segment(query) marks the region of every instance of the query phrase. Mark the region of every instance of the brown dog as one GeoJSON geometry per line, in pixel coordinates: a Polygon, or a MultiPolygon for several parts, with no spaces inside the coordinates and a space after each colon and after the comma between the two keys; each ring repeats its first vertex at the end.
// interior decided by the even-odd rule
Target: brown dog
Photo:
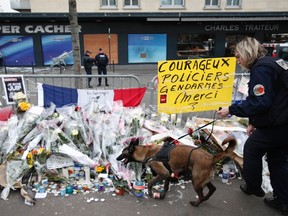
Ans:
{"type": "MultiPolygon", "coordinates": [[[[188,170],[191,171],[193,186],[199,198],[197,201],[191,201],[190,205],[197,206],[204,201],[208,200],[210,196],[211,196],[217,188],[210,182],[213,175],[214,165],[225,156],[232,157],[234,149],[236,145],[236,139],[233,137],[227,137],[222,143],[222,145],[229,144],[225,151],[223,151],[215,155],[212,155],[203,149],[181,144],[175,147],[170,150],[170,157],[167,162],[170,169],[173,173],[178,173],[184,170],[188,170]],[[210,191],[205,195],[203,194],[203,190],[206,185],[210,191]]],[[[148,190],[149,196],[153,197],[152,188],[157,182],[164,180],[164,193],[168,192],[170,179],[170,172],[163,162],[157,160],[156,156],[160,151],[163,145],[151,145],[145,146],[139,145],[139,140],[135,139],[127,146],[117,158],[118,161],[122,161],[126,164],[133,161],[147,164],[156,174],[148,183],[148,190]]]]}

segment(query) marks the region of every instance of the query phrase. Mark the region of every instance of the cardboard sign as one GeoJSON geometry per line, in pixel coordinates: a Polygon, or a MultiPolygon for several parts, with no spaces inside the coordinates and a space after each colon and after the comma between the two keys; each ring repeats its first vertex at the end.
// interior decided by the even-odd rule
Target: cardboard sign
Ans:
{"type": "Polygon", "coordinates": [[[2,82],[5,93],[5,97],[7,105],[8,104],[13,104],[15,103],[13,99],[14,94],[15,94],[18,92],[24,92],[22,93],[26,95],[26,90],[24,80],[22,75],[3,75],[2,78],[2,82]]]}
{"type": "Polygon", "coordinates": [[[210,110],[216,110],[220,107],[228,106],[231,104],[235,70],[236,70],[236,59],[232,57],[230,58],[219,58],[195,59],[168,61],[162,61],[158,62],[158,113],[163,113],[170,114],[177,113],[194,112],[210,110]]]}

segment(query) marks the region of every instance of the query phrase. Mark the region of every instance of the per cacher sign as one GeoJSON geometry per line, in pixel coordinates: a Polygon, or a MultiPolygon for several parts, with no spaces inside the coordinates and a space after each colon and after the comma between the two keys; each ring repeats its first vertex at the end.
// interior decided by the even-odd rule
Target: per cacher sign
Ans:
{"type": "Polygon", "coordinates": [[[180,60],[162,61],[158,62],[158,113],[164,113],[168,114],[203,111],[212,110],[216,110],[220,107],[228,106],[231,104],[236,64],[236,57],[226,58],[213,58],[180,60]]]}

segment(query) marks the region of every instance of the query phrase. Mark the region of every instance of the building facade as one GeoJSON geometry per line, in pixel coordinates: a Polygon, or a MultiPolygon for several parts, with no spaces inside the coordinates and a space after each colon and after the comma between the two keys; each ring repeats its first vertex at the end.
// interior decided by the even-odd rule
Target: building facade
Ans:
{"type": "MultiPolygon", "coordinates": [[[[287,0],[277,0],[277,3],[269,0],[256,0],[252,2],[248,0],[80,0],[77,4],[80,44],[82,54],[87,49],[93,51],[92,55],[96,55],[100,46],[109,57],[110,63],[123,64],[156,63],[161,60],[212,57],[233,56],[233,50],[235,43],[245,36],[253,36],[266,46],[271,54],[276,44],[288,42],[288,7],[287,0]]],[[[29,65],[44,66],[53,64],[53,59],[67,53],[66,64],[73,64],[72,47],[72,41],[68,16],[68,0],[10,0],[12,9],[20,11],[20,13],[1,13],[0,20],[0,51],[4,57],[6,65],[10,66],[29,65]]]]}

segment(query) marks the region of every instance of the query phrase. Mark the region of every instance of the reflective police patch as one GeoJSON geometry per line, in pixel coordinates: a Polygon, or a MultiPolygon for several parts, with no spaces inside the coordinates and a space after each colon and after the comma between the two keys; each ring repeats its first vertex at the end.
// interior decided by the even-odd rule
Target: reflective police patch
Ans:
{"type": "Polygon", "coordinates": [[[260,96],[265,94],[265,89],[263,85],[259,84],[258,84],[254,86],[253,91],[255,96],[260,96]]]}
{"type": "Polygon", "coordinates": [[[288,63],[283,60],[284,59],[280,59],[276,61],[277,64],[285,70],[288,70],[288,63]]]}

